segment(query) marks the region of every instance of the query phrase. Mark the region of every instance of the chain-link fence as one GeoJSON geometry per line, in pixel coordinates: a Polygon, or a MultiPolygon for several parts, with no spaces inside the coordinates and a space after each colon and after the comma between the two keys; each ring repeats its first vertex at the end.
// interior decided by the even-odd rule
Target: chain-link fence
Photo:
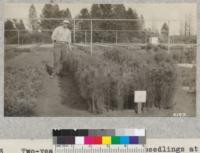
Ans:
{"type": "MultiPolygon", "coordinates": [[[[174,58],[180,62],[186,61],[181,58],[182,54],[195,55],[196,41],[196,32],[189,29],[185,26],[182,20],[146,20],[143,24],[142,21],[137,19],[70,19],[70,25],[69,27],[72,33],[72,40],[73,44],[80,44],[90,46],[90,51],[92,55],[93,49],[93,45],[99,44],[104,45],[113,45],[138,46],[146,46],[151,43],[153,36],[158,41],[158,45],[163,45],[169,51],[178,52],[174,58]],[[177,58],[176,56],[177,54],[181,54],[177,58]]],[[[30,19],[18,19],[24,21],[25,25],[26,25],[24,29],[17,29],[19,28],[11,29],[5,27],[5,44],[7,45],[12,44],[20,46],[30,44],[52,44],[51,35],[55,27],[61,25],[63,18],[42,18],[38,19],[31,19],[36,20],[40,23],[37,29],[33,29],[29,26],[30,22],[30,19]],[[45,21],[47,25],[51,24],[56,23],[52,28],[46,29],[44,25],[41,23],[45,21]]],[[[195,61],[187,60],[191,62],[190,63],[195,61]]],[[[7,19],[11,21],[14,19],[7,19]]]]}

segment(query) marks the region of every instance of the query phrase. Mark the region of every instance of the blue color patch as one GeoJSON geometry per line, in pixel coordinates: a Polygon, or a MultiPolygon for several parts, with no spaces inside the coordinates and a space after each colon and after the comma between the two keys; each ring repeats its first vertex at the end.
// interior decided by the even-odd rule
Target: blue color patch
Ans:
{"type": "Polygon", "coordinates": [[[121,136],[120,139],[120,144],[129,144],[129,137],[127,136],[121,136]]]}

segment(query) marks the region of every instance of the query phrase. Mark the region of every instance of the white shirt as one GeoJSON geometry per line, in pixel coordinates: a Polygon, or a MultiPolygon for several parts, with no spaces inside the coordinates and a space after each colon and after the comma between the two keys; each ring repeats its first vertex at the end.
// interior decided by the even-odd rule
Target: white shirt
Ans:
{"type": "Polygon", "coordinates": [[[67,28],[62,27],[64,26],[57,26],[59,27],[55,28],[52,34],[51,38],[54,42],[54,40],[58,41],[62,41],[71,43],[71,31],[67,28]]]}

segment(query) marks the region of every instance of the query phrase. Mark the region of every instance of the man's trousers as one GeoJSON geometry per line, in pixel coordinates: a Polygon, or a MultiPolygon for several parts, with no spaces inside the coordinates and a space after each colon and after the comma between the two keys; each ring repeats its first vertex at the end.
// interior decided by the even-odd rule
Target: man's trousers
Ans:
{"type": "Polygon", "coordinates": [[[63,68],[63,64],[66,59],[67,53],[68,52],[69,52],[68,44],[66,43],[55,43],[54,46],[53,56],[54,58],[54,75],[56,75],[60,74],[63,68]]]}

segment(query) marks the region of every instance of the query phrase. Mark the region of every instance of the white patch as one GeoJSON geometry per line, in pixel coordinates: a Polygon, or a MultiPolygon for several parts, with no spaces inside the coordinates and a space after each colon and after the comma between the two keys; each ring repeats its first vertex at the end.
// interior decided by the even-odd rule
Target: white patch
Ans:
{"type": "Polygon", "coordinates": [[[75,137],[75,144],[83,145],[84,143],[84,137],[75,137]]]}
{"type": "Polygon", "coordinates": [[[158,45],[159,43],[158,37],[151,37],[150,39],[150,43],[154,45],[158,45]]]}
{"type": "Polygon", "coordinates": [[[135,103],[146,103],[146,95],[147,97],[146,91],[135,91],[134,95],[134,99],[135,103]]]}

